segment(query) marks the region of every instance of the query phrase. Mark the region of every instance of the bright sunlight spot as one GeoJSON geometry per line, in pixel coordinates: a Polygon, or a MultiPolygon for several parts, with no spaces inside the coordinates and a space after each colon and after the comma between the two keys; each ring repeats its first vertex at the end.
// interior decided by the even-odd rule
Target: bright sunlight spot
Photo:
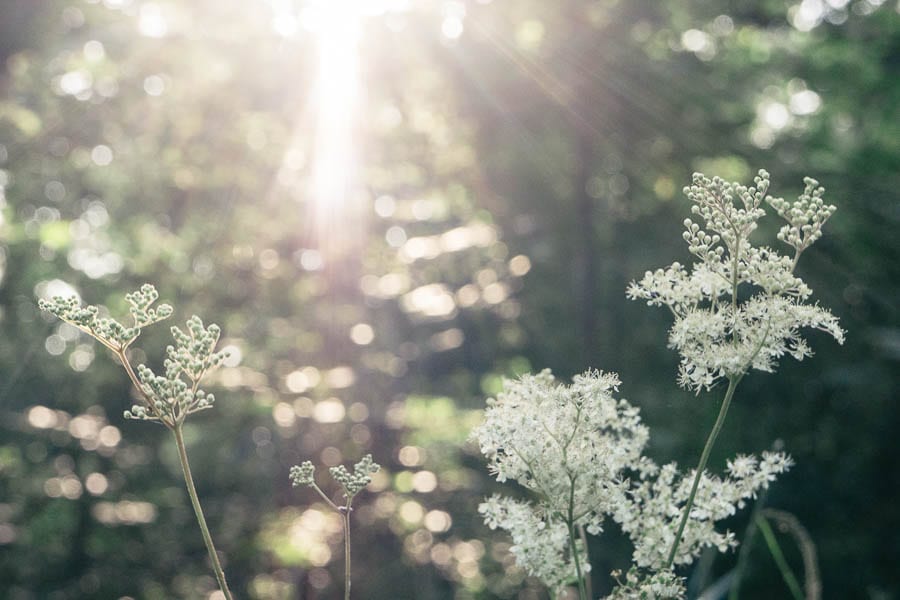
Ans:
{"type": "Polygon", "coordinates": [[[346,215],[349,200],[354,192],[357,168],[355,149],[358,145],[355,132],[361,91],[359,46],[364,18],[408,11],[411,6],[409,0],[311,0],[297,13],[292,10],[292,3],[279,0],[269,0],[273,11],[272,28],[283,37],[291,37],[302,29],[316,35],[317,65],[314,96],[315,132],[314,152],[310,188],[316,232],[320,241],[332,234],[346,215]]]}
{"type": "Polygon", "coordinates": [[[321,234],[323,228],[331,228],[342,215],[354,179],[355,163],[353,134],[359,91],[359,39],[364,3],[359,0],[320,0],[312,5],[318,49],[318,67],[316,85],[316,137],[312,187],[317,225],[321,234]]]}

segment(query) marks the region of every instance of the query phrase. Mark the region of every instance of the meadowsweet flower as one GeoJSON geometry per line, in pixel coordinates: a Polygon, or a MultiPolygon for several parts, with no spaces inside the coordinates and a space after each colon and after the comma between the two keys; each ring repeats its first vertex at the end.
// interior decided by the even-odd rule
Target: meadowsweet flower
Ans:
{"type": "Polygon", "coordinates": [[[702,219],[703,225],[685,218],[683,238],[698,262],[689,269],[677,262],[666,268],[647,272],[639,282],[632,282],[627,289],[628,298],[645,300],[650,306],[667,306],[676,318],[669,335],[669,346],[680,352],[679,385],[697,391],[712,388],[720,379],[740,376],[750,369],[773,372],[779,358],[786,354],[801,360],[812,352],[800,334],[801,328],[815,328],[826,332],[843,344],[844,332],[831,312],[815,304],[804,304],[813,292],[793,271],[802,252],[822,235],[822,227],[835,210],[834,206],[825,204],[822,199],[824,191],[814,179],[806,178],[804,191],[795,203],[768,196],[769,174],[761,170],[755,180],[755,187],[748,187],[695,173],[692,186],[685,188],[685,193],[694,204],[691,211],[702,219]],[[793,257],[783,256],[771,248],[753,246],[750,238],[765,211],[762,207],[764,200],[788,223],[778,232],[778,239],[795,249],[793,257]]]}
{"type": "Polygon", "coordinates": [[[491,529],[501,528],[509,532],[513,543],[510,550],[515,557],[516,563],[530,575],[539,579],[550,589],[555,598],[562,595],[568,585],[575,581],[577,576],[574,564],[567,552],[569,541],[568,527],[561,517],[529,503],[498,495],[494,495],[479,505],[478,511],[491,529]]]}
{"type": "MultiPolygon", "coordinates": [[[[736,546],[737,542],[732,531],[719,532],[715,528],[715,523],[731,516],[744,507],[747,499],[754,498],[759,490],[767,488],[777,475],[786,471],[794,463],[783,453],[765,452],[761,460],[751,456],[739,456],[729,462],[727,477],[720,477],[703,472],[698,488],[674,563],[689,564],[707,547],[714,547],[722,553],[736,546]]],[[[649,460],[640,465],[640,478],[631,488],[624,502],[615,509],[611,516],[634,543],[633,563],[638,567],[654,570],[664,569],[696,472],[681,473],[674,463],[658,468],[649,460]]]]}
{"type": "MultiPolygon", "coordinates": [[[[600,533],[606,518],[616,521],[634,544],[633,563],[644,571],[640,579],[635,572],[611,598],[680,598],[680,581],[667,569],[666,560],[696,473],[681,473],[674,463],[661,467],[643,454],[649,435],[635,406],[613,396],[620,382],[615,374],[591,371],[575,377],[572,385],[560,385],[547,370],[504,383],[504,391],[488,402],[483,421],[472,433],[498,481],[515,480],[536,494],[531,502],[494,495],[478,507],[488,527],[509,531],[517,563],[559,595],[577,578],[573,554],[582,552],[580,541],[572,539],[572,527],[584,526],[591,535],[600,533]]],[[[781,453],[764,453],[761,459],[741,455],[730,462],[725,478],[703,472],[675,564],[689,564],[706,546],[725,551],[737,544],[732,533],[716,531],[715,523],[732,515],[792,464],[789,458],[781,453]]]]}
{"type": "Polygon", "coordinates": [[[567,514],[571,497],[573,512],[592,533],[599,532],[605,509],[618,502],[624,493],[626,483],[621,478],[622,472],[638,461],[648,438],[648,429],[640,422],[639,411],[624,400],[617,400],[612,395],[620,383],[617,374],[592,371],[575,377],[571,386],[558,385],[548,369],[536,375],[527,375],[517,380],[504,382],[504,391],[489,402],[483,423],[472,432],[498,481],[513,479],[537,493],[548,513],[567,514]]]}

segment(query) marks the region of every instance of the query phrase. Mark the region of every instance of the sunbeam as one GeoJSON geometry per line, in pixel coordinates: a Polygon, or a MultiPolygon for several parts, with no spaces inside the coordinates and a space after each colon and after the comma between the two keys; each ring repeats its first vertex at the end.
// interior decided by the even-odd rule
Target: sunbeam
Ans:
{"type": "Polygon", "coordinates": [[[315,27],[318,56],[315,97],[316,126],[311,192],[313,196],[314,217],[318,234],[325,235],[334,230],[345,213],[348,200],[353,191],[357,168],[357,157],[355,153],[354,132],[360,93],[359,68],[359,43],[362,14],[359,0],[326,0],[316,3],[315,27]]]}

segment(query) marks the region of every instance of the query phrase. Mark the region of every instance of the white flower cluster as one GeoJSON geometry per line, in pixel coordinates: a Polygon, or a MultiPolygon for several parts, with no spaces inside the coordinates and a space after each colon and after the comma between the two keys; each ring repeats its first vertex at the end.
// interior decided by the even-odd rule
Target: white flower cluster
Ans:
{"type": "Polygon", "coordinates": [[[666,268],[646,273],[642,279],[629,285],[628,298],[646,300],[649,306],[668,306],[676,318],[669,336],[669,346],[680,352],[679,384],[697,391],[711,388],[721,378],[741,377],[750,368],[771,372],[782,355],[788,354],[799,360],[812,354],[799,330],[806,327],[823,330],[843,344],[844,333],[832,313],[816,305],[803,304],[813,292],[793,271],[801,253],[820,237],[822,227],[836,208],[821,201],[824,191],[815,180],[807,178],[805,190],[795,203],[766,195],[770,175],[761,169],[751,188],[696,174],[685,193],[694,204],[691,210],[703,220],[704,226],[686,218],[684,239],[699,262],[689,269],[677,262],[666,268]],[[779,232],[778,239],[794,248],[794,257],[781,256],[772,248],[752,246],[750,237],[764,213],[763,200],[788,222],[779,232]]]}
{"type": "Polygon", "coordinates": [[[599,533],[603,515],[624,496],[625,484],[618,476],[638,461],[648,438],[648,429],[641,424],[638,410],[623,400],[616,400],[612,395],[620,383],[617,374],[592,371],[575,377],[571,386],[559,386],[548,369],[540,373],[505,382],[504,389],[495,400],[489,399],[483,423],[472,432],[498,481],[513,479],[537,493],[549,513],[567,514],[570,508],[591,533],[599,533]]]}
{"type": "MultiPolygon", "coordinates": [[[[537,505],[494,494],[479,506],[479,513],[483,515],[485,522],[491,529],[501,528],[509,532],[513,543],[511,550],[516,559],[516,563],[530,575],[539,579],[550,589],[555,597],[562,595],[568,585],[575,581],[577,576],[576,569],[567,552],[569,541],[568,526],[560,516],[546,511],[541,504],[537,505]]],[[[579,539],[579,551],[584,555],[579,539]]],[[[585,570],[589,571],[589,564],[585,570]]]]}
{"type": "MultiPolygon", "coordinates": [[[[723,553],[738,544],[733,533],[716,531],[715,523],[731,516],[744,506],[747,499],[755,497],[758,490],[767,488],[777,475],[788,470],[793,463],[784,453],[764,452],[761,459],[751,456],[739,456],[728,463],[728,475],[723,478],[704,472],[701,477],[696,495],[674,561],[675,565],[690,564],[705,547],[711,546],[723,553]]],[[[681,473],[673,462],[659,468],[646,458],[639,467],[639,481],[632,486],[625,502],[618,506],[612,516],[634,543],[633,563],[638,567],[656,570],[664,568],[675,537],[680,518],[685,507],[696,472],[681,473]]]]}
{"type": "MultiPolygon", "coordinates": [[[[503,392],[488,402],[483,423],[472,432],[498,481],[513,479],[536,493],[537,501],[532,503],[494,496],[478,507],[489,527],[509,530],[515,544],[512,549],[518,564],[559,594],[574,577],[575,571],[570,549],[568,525],[583,526],[592,534],[598,534],[606,517],[618,522],[634,544],[633,563],[654,573],[663,571],[695,473],[681,473],[673,463],[661,468],[642,454],[649,436],[636,408],[611,396],[620,382],[615,374],[592,371],[576,376],[572,385],[559,385],[547,370],[505,383],[503,392]]],[[[675,563],[689,564],[704,547],[711,546],[723,551],[735,545],[733,534],[716,532],[714,523],[734,514],[748,499],[791,465],[790,459],[781,453],[766,453],[761,460],[743,455],[730,462],[728,476],[723,479],[704,472],[675,563]]],[[[612,598],[631,598],[624,591],[612,598]]],[[[633,589],[643,589],[634,582],[633,589]]]]}
{"type": "Polygon", "coordinates": [[[618,579],[620,572],[613,573],[619,585],[606,600],[684,600],[686,592],[683,580],[670,570],[662,570],[649,573],[633,567],[627,573],[625,582],[618,579]]]}

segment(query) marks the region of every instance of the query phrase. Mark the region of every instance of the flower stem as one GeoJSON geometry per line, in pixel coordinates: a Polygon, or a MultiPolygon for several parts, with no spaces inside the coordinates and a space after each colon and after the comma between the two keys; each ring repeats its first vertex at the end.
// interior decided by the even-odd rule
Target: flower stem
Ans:
{"type": "Polygon", "coordinates": [[[571,478],[571,484],[567,523],[570,549],[576,569],[579,593],[579,600],[589,600],[585,586],[585,582],[580,563],[579,555],[577,550],[574,517],[574,499],[575,479],[571,478]]]}
{"type": "Polygon", "coordinates": [[[689,496],[683,511],[682,517],[667,559],[666,568],[670,570],[673,566],[677,551],[679,545],[691,511],[699,484],[713,446],[720,432],[726,417],[733,395],[742,375],[729,376],[729,385],[724,398],[716,421],[708,437],[699,461],[689,496]]]}
{"type": "Polygon", "coordinates": [[[344,532],[345,575],[345,587],[344,600],[350,600],[351,586],[351,551],[350,528],[350,504],[351,500],[348,499],[346,506],[342,507],[339,511],[341,513],[344,532]]]}
{"type": "Polygon", "coordinates": [[[185,480],[186,487],[207,549],[211,560],[216,578],[220,589],[224,595],[226,600],[234,600],[226,582],[224,572],[221,565],[201,507],[194,483],[189,464],[183,437],[182,425],[178,422],[172,429],[174,435],[185,480]]]}

